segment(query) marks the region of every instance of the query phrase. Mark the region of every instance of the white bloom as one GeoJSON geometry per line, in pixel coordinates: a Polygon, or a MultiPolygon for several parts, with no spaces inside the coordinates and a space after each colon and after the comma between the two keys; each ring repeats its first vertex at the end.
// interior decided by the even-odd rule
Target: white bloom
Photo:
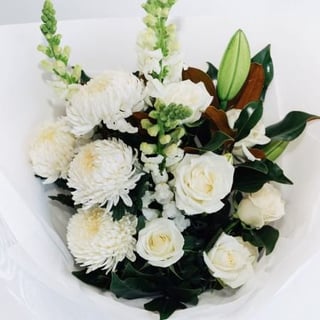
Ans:
{"type": "Polygon", "coordinates": [[[83,135],[89,132],[96,126],[103,122],[110,129],[132,133],[137,132],[137,128],[134,127],[125,120],[135,112],[142,110],[144,106],[143,102],[144,96],[144,85],[138,78],[131,74],[123,72],[110,71],[102,74],[90,80],[87,84],[80,87],[78,91],[74,93],[66,110],[67,114],[67,118],[72,127],[72,132],[77,135],[83,135]]]}
{"type": "Polygon", "coordinates": [[[210,251],[203,253],[204,260],[211,274],[232,288],[236,288],[246,283],[254,274],[254,265],[257,260],[258,254],[258,249],[248,242],[244,242],[241,237],[233,237],[223,233],[219,238],[210,251]]]}
{"type": "Polygon", "coordinates": [[[162,53],[160,49],[154,50],[145,49],[141,48],[138,48],[137,53],[138,51],[138,68],[144,75],[148,80],[152,78],[150,75],[153,71],[154,72],[158,74],[161,72],[160,62],[163,57],[162,53]]]}
{"type": "Polygon", "coordinates": [[[160,204],[165,204],[171,201],[172,200],[174,195],[169,186],[167,183],[157,183],[155,187],[155,192],[154,197],[155,195],[155,200],[160,204]]]}
{"type": "Polygon", "coordinates": [[[162,212],[163,217],[173,219],[174,222],[180,232],[183,232],[186,228],[190,226],[191,223],[189,219],[185,217],[182,213],[176,206],[175,201],[171,201],[163,205],[163,214],[162,212]]]}
{"type": "Polygon", "coordinates": [[[70,165],[68,184],[71,188],[75,189],[72,193],[76,204],[82,204],[86,207],[91,207],[95,205],[103,205],[107,202],[107,210],[110,210],[112,206],[117,204],[120,197],[127,206],[132,206],[132,201],[128,194],[136,185],[142,174],[137,172],[135,165],[136,158],[131,147],[128,146],[120,140],[112,139],[107,140],[97,140],[82,147],[70,165]]]}
{"type": "MultiPolygon", "coordinates": [[[[236,142],[234,145],[233,153],[238,156],[242,157],[243,155],[252,161],[255,159],[248,149],[256,145],[262,145],[266,144],[270,142],[270,138],[265,135],[265,127],[261,119],[250,131],[249,135],[241,140],[236,142]]],[[[240,115],[241,111],[240,109],[231,109],[226,112],[227,117],[229,126],[233,129],[236,122],[240,115]]]]}
{"type": "MultiPolygon", "coordinates": [[[[164,104],[168,105],[172,103],[179,104],[190,108],[193,114],[181,123],[192,123],[200,119],[201,115],[206,109],[210,104],[212,100],[212,96],[208,93],[202,81],[196,84],[189,80],[185,80],[175,83],[170,83],[164,86],[163,88],[155,98],[160,99],[164,104]]],[[[154,93],[156,94],[156,90],[154,93]]]]}
{"type": "Polygon", "coordinates": [[[281,218],[285,213],[285,204],[281,197],[281,192],[269,183],[266,183],[260,190],[254,193],[249,194],[241,200],[238,207],[237,214],[241,221],[255,228],[260,228],[266,224],[266,223],[275,221],[281,218]]]}
{"type": "Polygon", "coordinates": [[[148,222],[145,227],[139,232],[137,246],[137,252],[143,259],[147,260],[150,265],[166,268],[177,262],[184,254],[183,247],[184,243],[184,239],[182,235],[175,225],[173,221],[163,218],[159,218],[148,222]]]}
{"type": "Polygon", "coordinates": [[[166,57],[163,61],[163,65],[167,66],[168,70],[168,74],[164,80],[164,84],[169,83],[177,82],[181,81],[182,77],[182,72],[184,63],[183,61],[183,57],[180,53],[169,55],[169,57],[166,57]]]}
{"type": "Polygon", "coordinates": [[[38,134],[30,145],[29,155],[34,172],[41,177],[46,178],[45,183],[51,183],[60,178],[66,178],[69,166],[70,163],[74,155],[76,143],[76,139],[74,135],[70,133],[69,129],[66,125],[65,119],[61,119],[56,122],[48,124],[41,128],[38,134]]]}
{"type": "Polygon", "coordinates": [[[68,246],[77,263],[84,267],[88,268],[87,273],[100,268],[105,269],[107,273],[116,269],[117,264],[126,258],[132,261],[136,260],[135,259],[134,249],[135,251],[136,239],[132,236],[136,234],[137,218],[130,214],[126,214],[120,221],[114,221],[110,213],[101,208],[94,208],[87,211],[81,211],[70,218],[67,230],[67,240],[68,246]]]}
{"type": "Polygon", "coordinates": [[[211,152],[207,152],[202,155],[196,155],[186,154],[183,160],[179,163],[174,172],[174,183],[177,207],[181,210],[184,210],[187,215],[192,215],[202,213],[214,213],[221,209],[224,205],[221,200],[231,191],[233,180],[234,167],[229,163],[226,157],[215,154],[211,152]]]}

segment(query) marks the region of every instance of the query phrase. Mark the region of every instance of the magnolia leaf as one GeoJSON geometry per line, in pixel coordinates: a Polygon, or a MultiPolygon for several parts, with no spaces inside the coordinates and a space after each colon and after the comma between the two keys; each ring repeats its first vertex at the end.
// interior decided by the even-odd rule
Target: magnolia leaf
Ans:
{"type": "Polygon", "coordinates": [[[233,138],[220,131],[216,131],[218,132],[215,132],[212,138],[206,145],[201,148],[200,149],[200,150],[205,151],[215,151],[225,144],[226,142],[233,141],[233,138]]]}
{"type": "Polygon", "coordinates": [[[249,74],[245,83],[234,106],[234,108],[238,109],[242,109],[248,104],[255,101],[259,101],[264,87],[264,83],[265,79],[263,66],[259,64],[253,63],[251,65],[249,74]]]}
{"type": "MultiPolygon", "coordinates": [[[[260,159],[264,159],[266,158],[266,154],[265,154],[264,150],[263,150],[256,148],[249,148],[249,151],[255,158],[260,159]]],[[[270,160],[272,160],[271,158],[270,160]]]]}
{"type": "Polygon", "coordinates": [[[181,309],[185,309],[186,307],[184,304],[171,298],[165,297],[159,297],[144,305],[144,308],[149,311],[155,311],[159,312],[160,316],[160,320],[164,320],[169,318],[174,312],[175,311],[181,309]]]}
{"type": "Polygon", "coordinates": [[[221,61],[218,74],[217,85],[217,90],[218,96],[221,101],[226,101],[230,100],[236,96],[245,82],[249,72],[250,68],[250,50],[248,42],[246,36],[242,30],[238,30],[233,36],[230,41],[221,61]]]}
{"type": "Polygon", "coordinates": [[[245,241],[249,241],[250,242],[255,246],[265,248],[266,252],[266,255],[269,255],[274,249],[279,237],[279,231],[276,229],[270,226],[266,225],[267,226],[264,226],[260,229],[254,230],[250,230],[250,232],[248,233],[244,233],[243,237],[245,241]]]}
{"type": "Polygon", "coordinates": [[[263,102],[268,87],[271,82],[273,78],[274,73],[273,62],[271,56],[270,49],[270,45],[268,45],[254,56],[252,59],[253,64],[254,63],[261,64],[264,70],[264,84],[263,89],[261,93],[261,99],[263,102]]]}
{"type": "Polygon", "coordinates": [[[287,178],[284,174],[282,169],[278,165],[267,159],[262,159],[260,165],[256,167],[257,166],[246,164],[248,165],[241,164],[235,168],[234,181],[232,189],[237,190],[243,192],[250,193],[258,191],[266,182],[273,181],[284,184],[292,184],[292,181],[287,178]],[[267,167],[267,173],[263,172],[262,163],[267,167]]]}
{"type": "Polygon", "coordinates": [[[263,113],[263,109],[262,104],[259,100],[259,102],[252,102],[247,105],[241,112],[239,117],[235,123],[234,128],[237,129],[236,140],[237,141],[238,141],[248,136],[251,130],[258,122],[261,118],[263,113]]]}
{"type": "Polygon", "coordinates": [[[111,275],[111,280],[110,291],[114,293],[117,297],[121,297],[127,299],[134,299],[153,296],[159,294],[156,284],[152,281],[141,278],[133,277],[127,278],[123,280],[113,271],[111,275]]]}
{"type": "Polygon", "coordinates": [[[87,284],[91,285],[104,290],[108,290],[110,286],[110,282],[111,280],[110,275],[106,275],[106,274],[105,270],[96,270],[89,273],[88,274],[86,269],[84,269],[85,270],[71,272],[73,273],[72,274],[80,280],[87,284]]]}
{"type": "Polygon", "coordinates": [[[220,110],[213,106],[209,106],[205,111],[204,114],[214,125],[216,128],[225,134],[231,137],[235,136],[233,131],[229,126],[226,114],[223,110],[220,110]]]}
{"type": "Polygon", "coordinates": [[[199,69],[191,67],[187,68],[189,69],[184,69],[182,72],[182,79],[185,80],[189,79],[191,81],[195,83],[197,83],[201,82],[205,85],[206,89],[211,96],[213,97],[212,104],[218,107],[219,105],[219,101],[217,98],[216,89],[212,80],[207,73],[199,69]]]}
{"type": "Polygon", "coordinates": [[[307,121],[316,119],[320,119],[320,117],[316,115],[311,114],[299,111],[292,111],[287,114],[283,120],[266,128],[266,135],[274,140],[283,141],[291,141],[297,138],[304,130],[306,126],[307,121]]]}
{"type": "Polygon", "coordinates": [[[73,208],[75,208],[75,204],[71,194],[70,195],[64,194],[59,194],[55,196],[49,196],[50,199],[56,201],[57,201],[66,206],[73,208]]]}
{"type": "Polygon", "coordinates": [[[207,61],[208,67],[207,73],[212,80],[216,80],[217,78],[218,70],[212,63],[208,62],[207,61]]]}
{"type": "Polygon", "coordinates": [[[289,143],[289,141],[283,141],[271,140],[267,145],[263,146],[262,150],[264,151],[266,158],[272,161],[275,161],[284,151],[288,145],[289,143]]]}

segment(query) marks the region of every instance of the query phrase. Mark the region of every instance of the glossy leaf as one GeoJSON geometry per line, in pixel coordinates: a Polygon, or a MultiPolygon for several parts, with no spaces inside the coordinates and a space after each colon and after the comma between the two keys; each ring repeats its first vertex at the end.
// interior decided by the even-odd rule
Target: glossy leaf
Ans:
{"type": "Polygon", "coordinates": [[[87,284],[94,286],[101,289],[105,290],[109,289],[110,285],[110,279],[111,281],[110,275],[106,275],[105,271],[103,270],[96,270],[89,273],[88,274],[85,268],[84,270],[71,272],[73,273],[72,274],[80,280],[87,284]]]}
{"type": "Polygon", "coordinates": [[[235,136],[233,131],[229,126],[226,114],[223,110],[220,110],[213,106],[209,106],[204,113],[205,116],[213,123],[216,128],[225,134],[231,137],[235,136]]]}
{"type": "Polygon", "coordinates": [[[251,130],[257,123],[261,118],[263,113],[263,109],[262,104],[261,102],[252,102],[247,105],[241,112],[239,117],[235,123],[234,128],[237,129],[236,140],[237,141],[238,141],[248,136],[251,130]]]}
{"type": "Polygon", "coordinates": [[[202,82],[205,86],[209,94],[213,97],[212,104],[216,106],[217,107],[219,106],[219,102],[217,98],[217,95],[215,86],[212,80],[207,73],[199,69],[191,67],[187,68],[189,69],[184,69],[182,72],[182,79],[185,80],[189,80],[195,83],[197,83],[202,82]]]}
{"type": "Polygon", "coordinates": [[[127,299],[134,299],[139,298],[148,297],[159,294],[159,292],[154,282],[153,281],[135,277],[129,278],[122,280],[117,274],[113,272],[111,278],[110,291],[114,293],[117,297],[121,297],[127,299]]]}
{"type": "Polygon", "coordinates": [[[212,80],[216,80],[217,78],[218,70],[212,63],[208,62],[207,61],[208,67],[207,73],[212,80]]]}
{"type": "Polygon", "coordinates": [[[267,145],[263,146],[262,150],[266,153],[265,154],[266,158],[272,161],[275,161],[285,150],[289,143],[289,141],[283,141],[271,140],[267,145]]]}
{"type": "Polygon", "coordinates": [[[242,164],[236,167],[234,177],[234,183],[232,188],[239,191],[244,192],[250,193],[258,191],[266,182],[273,181],[284,184],[292,184],[291,180],[288,179],[284,174],[282,169],[278,165],[267,159],[261,160],[261,161],[267,168],[267,173],[262,172],[261,167],[247,166],[242,164]]]}
{"type": "Polygon", "coordinates": [[[216,131],[218,132],[215,132],[212,138],[207,144],[200,148],[199,149],[199,150],[204,151],[212,151],[212,152],[217,150],[227,142],[233,141],[233,138],[220,131],[216,131]]]}
{"type": "Polygon", "coordinates": [[[273,62],[271,57],[270,46],[271,45],[268,45],[254,56],[252,59],[253,64],[254,63],[261,64],[264,70],[264,84],[263,89],[261,93],[261,98],[262,102],[264,100],[267,89],[271,82],[273,78],[274,73],[273,62]]]}
{"type": "Polygon", "coordinates": [[[242,30],[238,30],[233,36],[230,41],[221,61],[218,74],[217,84],[217,88],[218,96],[221,101],[226,101],[230,100],[236,96],[245,82],[249,72],[250,66],[250,50],[248,42],[246,36],[242,30]]]}
{"type": "Polygon", "coordinates": [[[250,242],[254,245],[258,247],[265,248],[266,252],[266,255],[269,255],[274,249],[279,237],[279,231],[276,229],[270,226],[266,225],[267,226],[264,226],[260,229],[254,230],[250,230],[250,232],[246,232],[243,237],[245,241],[249,241],[250,242]]]}
{"type": "Polygon", "coordinates": [[[174,312],[175,311],[179,309],[185,309],[186,307],[184,304],[171,298],[165,297],[159,297],[144,305],[144,307],[146,310],[159,312],[160,316],[160,320],[164,320],[169,318],[174,312]]]}
{"type": "Polygon", "coordinates": [[[242,109],[248,104],[255,101],[259,101],[264,87],[264,83],[265,79],[263,66],[259,64],[253,63],[251,65],[249,74],[245,83],[234,106],[234,108],[238,109],[242,109]]]}
{"type": "Polygon", "coordinates": [[[292,111],[287,114],[283,120],[266,128],[266,135],[274,140],[283,141],[291,141],[298,137],[304,130],[306,126],[307,121],[316,119],[320,119],[320,117],[315,115],[299,111],[292,111]]]}

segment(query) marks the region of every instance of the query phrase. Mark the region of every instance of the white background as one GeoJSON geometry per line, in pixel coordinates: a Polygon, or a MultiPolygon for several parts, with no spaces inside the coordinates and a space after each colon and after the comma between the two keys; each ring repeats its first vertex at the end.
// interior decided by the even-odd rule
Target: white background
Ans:
{"type": "MultiPolygon", "coordinates": [[[[208,15],[225,15],[237,13],[248,16],[260,16],[264,17],[269,16],[271,18],[275,16],[293,16],[297,17],[301,16],[320,17],[319,9],[320,7],[318,0],[179,0],[173,10],[173,15],[195,16],[208,15]]],[[[142,0],[55,0],[54,2],[58,15],[58,19],[82,19],[104,17],[115,17],[142,16],[143,12],[140,7],[142,0]]],[[[39,13],[41,9],[43,0],[0,0],[0,24],[22,23],[39,21],[39,13]]]]}
{"type": "MultiPolygon", "coordinates": [[[[298,25],[302,18],[320,18],[320,5],[318,0],[258,0],[254,1],[246,0],[180,0],[174,9],[173,14],[179,16],[224,15],[228,17],[228,13],[238,12],[249,19],[253,16],[270,17],[294,17],[298,25]]],[[[320,264],[320,256],[316,255],[314,259],[298,272],[296,276],[286,288],[279,293],[276,299],[266,306],[266,310],[257,316],[256,320],[272,319],[276,320],[285,319],[307,319],[314,320],[318,319],[318,288],[320,284],[319,268],[320,264]]],[[[142,0],[55,0],[58,19],[80,19],[107,17],[119,17],[142,16],[143,12],[140,7],[142,0]]],[[[13,24],[39,21],[40,12],[42,5],[42,0],[0,0],[0,24],[13,24]]],[[[14,296],[2,288],[2,283],[0,278],[0,318],[4,320],[22,320],[36,319],[28,311],[18,304],[14,296]]],[[[315,43],[320,41],[320,31],[314,39],[315,43]]],[[[304,28],[303,23],[300,28],[304,28]]]]}

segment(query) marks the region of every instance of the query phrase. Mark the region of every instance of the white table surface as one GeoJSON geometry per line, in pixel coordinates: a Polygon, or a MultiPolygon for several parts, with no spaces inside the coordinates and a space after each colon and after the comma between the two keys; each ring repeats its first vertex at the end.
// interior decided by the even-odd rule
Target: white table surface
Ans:
{"type": "MultiPolygon", "coordinates": [[[[319,320],[319,313],[318,288],[320,284],[320,254],[318,254],[301,269],[284,289],[277,294],[277,298],[266,304],[256,316],[254,320],[265,320],[269,319],[280,320],[285,319],[298,320],[302,319],[319,320]]],[[[174,10],[174,14],[193,16],[222,14],[227,16],[228,12],[241,14],[249,18],[253,15],[265,17],[267,15],[271,17],[291,16],[297,18],[297,25],[301,17],[320,17],[320,2],[316,0],[258,0],[254,1],[246,0],[180,0],[174,10]],[[272,10],[275,5],[278,10],[272,10]]],[[[142,16],[143,12],[140,8],[141,0],[56,0],[55,5],[60,19],[70,19],[108,17],[121,17],[142,16]]],[[[39,17],[42,4],[41,0],[0,0],[0,24],[13,24],[39,21],[39,17]]],[[[8,282],[4,282],[0,276],[0,318],[4,320],[34,320],[38,318],[21,304],[11,292],[8,282]]],[[[319,28],[315,33],[314,41],[320,42],[320,21],[319,28]]]]}

